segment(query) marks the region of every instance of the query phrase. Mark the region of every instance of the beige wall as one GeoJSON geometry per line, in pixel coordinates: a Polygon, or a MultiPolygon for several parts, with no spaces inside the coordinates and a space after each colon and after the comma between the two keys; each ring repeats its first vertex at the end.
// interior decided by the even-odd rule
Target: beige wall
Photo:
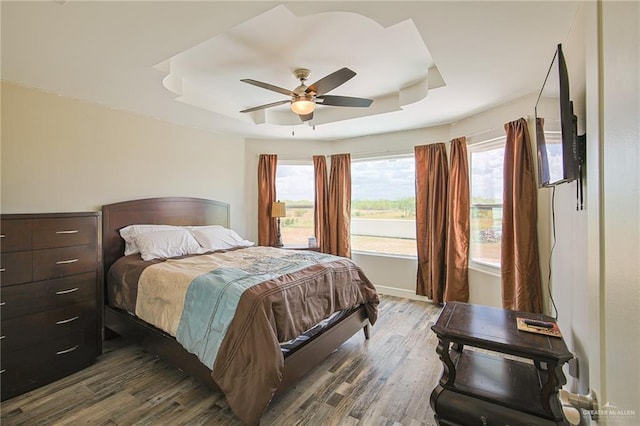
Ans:
{"type": "MultiPolygon", "coordinates": [[[[552,198],[552,190],[548,188],[539,190],[539,206],[541,217],[546,217],[548,225],[543,236],[547,250],[541,260],[544,280],[551,292],[557,308],[558,321],[568,347],[577,360],[578,369],[571,368],[567,388],[573,392],[588,393],[589,379],[588,369],[590,356],[588,352],[588,343],[590,336],[588,325],[589,311],[589,297],[587,289],[587,216],[592,213],[590,209],[576,210],[576,202],[577,181],[557,186],[555,190],[555,202],[552,198]],[[555,244],[551,258],[548,252],[552,244],[553,232],[550,225],[553,216],[555,216],[555,244]],[[551,278],[549,284],[549,265],[551,278]]],[[[586,72],[585,55],[586,25],[585,18],[586,6],[579,8],[572,27],[565,40],[561,40],[568,71],[570,84],[570,95],[574,105],[574,112],[579,120],[579,134],[584,133],[586,96],[585,91],[586,72]]],[[[548,306],[548,312],[555,314],[552,306],[548,306]]],[[[586,179],[585,190],[592,183],[586,179]]]]}
{"type": "Polygon", "coordinates": [[[556,195],[556,224],[558,244],[553,256],[552,292],[558,305],[560,326],[570,349],[578,359],[578,374],[575,380],[569,377],[568,389],[582,394],[595,390],[600,406],[599,424],[640,424],[640,287],[640,174],[638,170],[640,130],[638,123],[640,112],[640,7],[638,2],[604,2],[584,2],[564,46],[568,64],[575,110],[579,118],[579,132],[586,130],[587,139],[586,188],[586,206],[584,211],[575,211],[575,187],[562,185],[556,195]]]}
{"type": "Polygon", "coordinates": [[[99,210],[101,205],[131,199],[164,196],[188,196],[214,199],[230,203],[232,207],[232,225],[244,232],[244,140],[236,136],[223,136],[128,113],[7,83],[2,83],[1,213],[51,212],[99,210]]]}
{"type": "Polygon", "coordinates": [[[590,235],[601,240],[598,256],[588,260],[599,264],[598,285],[593,291],[600,297],[599,314],[602,320],[600,331],[600,391],[601,403],[609,403],[621,410],[633,411],[633,415],[626,417],[615,416],[610,418],[610,424],[640,424],[640,310],[640,174],[638,166],[640,155],[640,3],[636,1],[622,2],[603,1],[601,7],[601,55],[602,64],[599,77],[598,110],[587,118],[600,121],[596,139],[600,157],[598,173],[600,220],[597,228],[589,229],[590,235]]]}
{"type": "MultiPolygon", "coordinates": [[[[294,160],[308,158],[315,154],[351,152],[355,159],[412,152],[415,145],[448,141],[463,129],[466,134],[482,133],[489,126],[500,131],[504,122],[530,113],[531,99],[525,98],[460,122],[453,126],[442,126],[331,142],[288,140],[243,140],[237,137],[217,135],[119,111],[92,104],[2,82],[2,213],[98,210],[101,205],[130,199],[161,196],[189,196],[218,199],[232,205],[232,226],[249,239],[257,239],[257,178],[256,174],[258,153],[276,153],[283,159],[294,160]]],[[[415,259],[397,258],[355,254],[354,258],[386,293],[416,298],[414,289],[417,266],[415,259]]],[[[474,271],[471,275],[471,302],[500,306],[499,276],[474,271]]]]}

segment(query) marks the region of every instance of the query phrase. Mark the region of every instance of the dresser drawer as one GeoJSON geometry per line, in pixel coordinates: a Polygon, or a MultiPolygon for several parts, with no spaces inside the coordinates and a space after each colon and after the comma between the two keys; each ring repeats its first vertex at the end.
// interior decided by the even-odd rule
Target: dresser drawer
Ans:
{"type": "Polygon", "coordinates": [[[95,271],[83,274],[57,279],[4,287],[0,293],[2,306],[0,311],[2,321],[15,317],[45,310],[60,308],[76,303],[96,299],[96,284],[97,276],[95,271]]]}
{"type": "Polygon", "coordinates": [[[33,250],[33,277],[34,281],[56,278],[95,270],[97,266],[96,251],[96,245],[89,246],[79,246],[40,250],[33,250]]]}
{"type": "Polygon", "coordinates": [[[21,252],[14,252],[6,253],[4,252],[0,254],[0,285],[5,286],[28,282],[32,280],[32,251],[23,251],[21,252]]]}
{"type": "Polygon", "coordinates": [[[59,218],[37,219],[33,220],[32,236],[33,249],[42,249],[83,245],[90,245],[96,243],[97,229],[97,221],[96,217],[71,217],[69,218],[59,218]]]}
{"type": "Polygon", "coordinates": [[[100,245],[101,214],[97,212],[60,212],[62,213],[2,214],[0,218],[0,270],[0,283],[2,287],[0,293],[0,394],[2,400],[21,394],[66,376],[93,363],[101,350],[102,310],[102,278],[100,245]]]}
{"type": "Polygon", "coordinates": [[[0,249],[3,252],[31,250],[31,246],[32,224],[30,220],[0,220],[0,249]]]}
{"type": "Polygon", "coordinates": [[[95,333],[87,332],[67,335],[16,351],[3,356],[0,361],[1,381],[1,399],[4,400],[54,381],[90,365],[97,356],[97,347],[95,333]]]}
{"type": "Polygon", "coordinates": [[[0,335],[3,357],[9,353],[30,346],[35,345],[45,340],[56,338],[69,334],[76,334],[92,330],[97,334],[97,327],[96,304],[94,300],[68,306],[63,308],[17,317],[3,321],[0,325],[0,335]]]}

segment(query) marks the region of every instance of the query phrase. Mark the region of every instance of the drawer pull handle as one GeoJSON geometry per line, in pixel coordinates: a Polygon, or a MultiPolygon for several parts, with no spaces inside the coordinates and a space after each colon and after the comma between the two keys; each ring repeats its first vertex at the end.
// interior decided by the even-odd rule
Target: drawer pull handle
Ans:
{"type": "Polygon", "coordinates": [[[0,268],[0,272],[5,272],[6,270],[6,268],[0,268]]]}
{"type": "Polygon", "coordinates": [[[68,264],[74,263],[79,261],[79,259],[75,258],[77,259],[73,259],[57,261],[56,262],[57,265],[68,264]]]}
{"type": "Polygon", "coordinates": [[[76,349],[80,346],[76,345],[72,347],[67,349],[56,352],[56,355],[60,355],[72,352],[76,350],[76,349]]]}
{"type": "Polygon", "coordinates": [[[55,323],[58,325],[60,325],[72,322],[78,319],[80,317],[78,316],[74,316],[74,317],[63,320],[60,320],[55,323]]]}
{"type": "Polygon", "coordinates": [[[79,230],[64,230],[60,231],[56,231],[56,234],[74,234],[79,232],[79,230]]]}
{"type": "Polygon", "coordinates": [[[7,302],[0,302],[0,306],[4,306],[6,303],[7,302]]]}
{"type": "Polygon", "coordinates": [[[6,370],[7,369],[2,369],[1,371],[0,369],[0,374],[4,373],[6,370]]]}
{"type": "Polygon", "coordinates": [[[62,295],[72,293],[79,290],[80,289],[76,287],[76,288],[69,289],[65,290],[57,291],[56,294],[58,295],[62,295]]]}
{"type": "Polygon", "coordinates": [[[4,336],[3,334],[1,337],[0,335],[0,340],[2,340],[6,338],[5,334],[4,336]]]}
{"type": "Polygon", "coordinates": [[[0,234],[0,238],[4,238],[7,236],[4,234],[0,234]]]}

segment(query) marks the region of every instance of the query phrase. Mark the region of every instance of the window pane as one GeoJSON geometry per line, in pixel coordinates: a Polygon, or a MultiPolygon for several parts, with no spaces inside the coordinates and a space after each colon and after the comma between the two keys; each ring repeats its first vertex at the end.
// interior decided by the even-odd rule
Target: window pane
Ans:
{"type": "Polygon", "coordinates": [[[351,238],[352,250],[357,251],[402,255],[416,256],[415,223],[415,164],[413,156],[409,157],[380,159],[353,162],[351,166],[352,192],[351,238]]]}
{"type": "Polygon", "coordinates": [[[283,243],[287,245],[308,245],[308,238],[314,235],[314,201],[315,195],[313,164],[298,164],[294,165],[278,163],[276,177],[276,193],[278,199],[286,204],[286,217],[281,218],[281,231],[283,243]]]}
{"type": "Polygon", "coordinates": [[[504,146],[488,150],[471,152],[471,209],[470,238],[470,260],[500,267],[501,233],[503,186],[503,170],[504,146]]]}

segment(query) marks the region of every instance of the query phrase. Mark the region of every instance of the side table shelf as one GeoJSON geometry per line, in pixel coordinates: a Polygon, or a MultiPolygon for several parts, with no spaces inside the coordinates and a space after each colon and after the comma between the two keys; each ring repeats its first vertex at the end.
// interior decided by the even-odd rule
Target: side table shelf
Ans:
{"type": "Polygon", "coordinates": [[[561,338],[540,335],[517,330],[516,317],[551,320],[543,315],[511,311],[456,302],[446,304],[438,320],[432,328],[439,340],[437,352],[444,366],[442,377],[431,395],[431,403],[437,422],[442,425],[462,425],[471,424],[494,425],[514,424],[527,425],[566,425],[557,393],[566,380],[562,372],[562,365],[572,357],[561,338]]]}

